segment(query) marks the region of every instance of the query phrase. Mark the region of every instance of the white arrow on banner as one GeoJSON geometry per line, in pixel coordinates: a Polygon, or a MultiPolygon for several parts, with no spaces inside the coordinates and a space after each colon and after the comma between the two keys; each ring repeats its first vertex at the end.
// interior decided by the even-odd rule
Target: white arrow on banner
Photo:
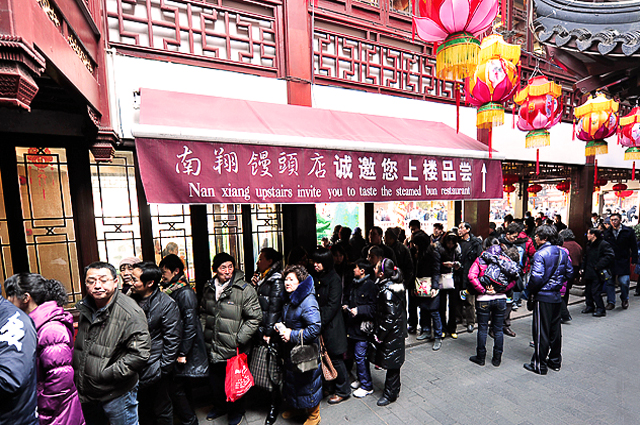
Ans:
{"type": "Polygon", "coordinates": [[[487,171],[486,168],[486,164],[483,163],[481,173],[482,171],[482,191],[483,193],[486,192],[486,175],[487,171]]]}

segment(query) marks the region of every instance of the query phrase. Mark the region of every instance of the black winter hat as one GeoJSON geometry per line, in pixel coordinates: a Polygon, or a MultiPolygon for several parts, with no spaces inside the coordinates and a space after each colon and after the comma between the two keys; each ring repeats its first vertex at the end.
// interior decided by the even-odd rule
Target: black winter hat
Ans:
{"type": "Polygon", "coordinates": [[[215,273],[221,265],[226,262],[231,261],[234,267],[234,269],[236,268],[236,264],[235,260],[230,254],[222,252],[216,255],[215,256],[213,260],[212,267],[212,269],[215,273]]]}

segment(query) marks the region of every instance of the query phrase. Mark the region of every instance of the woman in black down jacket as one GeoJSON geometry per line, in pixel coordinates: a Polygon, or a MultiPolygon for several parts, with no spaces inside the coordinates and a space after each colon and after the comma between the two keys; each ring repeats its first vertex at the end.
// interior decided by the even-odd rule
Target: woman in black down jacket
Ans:
{"type": "Polygon", "coordinates": [[[369,356],[370,361],[382,368],[387,370],[383,395],[377,402],[377,406],[385,406],[397,400],[400,390],[400,369],[405,359],[405,339],[407,335],[407,324],[405,294],[405,289],[400,271],[391,260],[384,258],[374,267],[374,273],[379,291],[377,296],[372,347],[369,356]]]}
{"type": "MultiPolygon", "coordinates": [[[[432,292],[440,288],[440,273],[441,261],[439,252],[431,245],[429,239],[425,236],[419,235],[412,239],[417,249],[417,259],[415,263],[416,272],[415,274],[416,278],[431,277],[431,284],[432,292]]],[[[440,293],[431,297],[423,297],[419,299],[421,332],[417,339],[420,340],[430,340],[431,338],[429,327],[429,315],[433,321],[434,343],[432,348],[435,352],[441,348],[442,330],[442,321],[439,313],[440,293]]]]}
{"type": "Polygon", "coordinates": [[[207,377],[209,365],[202,328],[198,315],[198,303],[196,294],[186,277],[184,273],[184,263],[176,254],[170,254],[162,259],[159,266],[162,272],[161,290],[175,301],[180,311],[183,325],[182,336],[170,390],[174,413],[182,425],[198,425],[198,420],[190,400],[194,400],[191,391],[193,379],[207,377]]]}
{"type": "Polygon", "coordinates": [[[331,252],[324,248],[319,248],[313,255],[315,273],[314,277],[317,301],[320,309],[323,340],[330,358],[337,373],[337,378],[331,384],[335,383],[335,393],[328,400],[328,404],[337,404],[350,397],[351,393],[347,370],[342,357],[347,350],[347,341],[345,325],[341,307],[342,293],[342,286],[340,278],[334,269],[334,261],[331,252]]]}
{"type": "MultiPolygon", "coordinates": [[[[255,346],[275,344],[279,341],[278,333],[274,330],[274,325],[281,321],[282,315],[284,286],[281,263],[282,255],[273,248],[263,248],[260,252],[257,263],[257,271],[252,279],[252,283],[255,287],[262,312],[262,321],[254,338],[255,346]]],[[[271,405],[270,410],[265,421],[265,425],[270,425],[276,422],[278,414],[278,407],[281,403],[280,386],[272,384],[268,389],[271,393],[271,405]]]]}

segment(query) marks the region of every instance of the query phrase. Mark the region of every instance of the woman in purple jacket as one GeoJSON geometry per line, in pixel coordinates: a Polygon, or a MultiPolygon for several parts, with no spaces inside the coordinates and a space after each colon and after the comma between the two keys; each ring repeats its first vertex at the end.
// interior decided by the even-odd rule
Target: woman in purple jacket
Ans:
{"type": "Polygon", "coordinates": [[[38,342],[37,349],[37,388],[38,410],[41,425],[83,425],[85,422],[74,381],[74,372],[72,367],[73,345],[73,322],[71,314],[61,307],[68,302],[66,290],[58,280],[46,280],[40,274],[22,273],[13,276],[5,281],[5,290],[8,300],[27,313],[33,319],[37,333],[38,342]]]}

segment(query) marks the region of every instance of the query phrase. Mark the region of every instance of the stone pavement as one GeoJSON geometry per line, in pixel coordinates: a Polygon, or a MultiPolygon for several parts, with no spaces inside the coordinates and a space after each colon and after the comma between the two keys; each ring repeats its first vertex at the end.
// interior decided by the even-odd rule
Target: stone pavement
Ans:
{"type": "MultiPolygon", "coordinates": [[[[563,362],[561,371],[539,376],[525,370],[522,365],[530,360],[533,350],[529,345],[531,333],[531,317],[526,315],[513,321],[512,328],[518,333],[516,338],[505,337],[505,349],[501,367],[495,368],[488,359],[484,368],[469,362],[467,358],[475,353],[476,333],[461,332],[457,340],[446,338],[440,351],[432,352],[431,343],[416,343],[408,340],[407,358],[402,370],[402,388],[399,399],[387,407],[376,406],[384,381],[384,371],[372,370],[375,393],[363,399],[352,398],[338,405],[329,406],[324,399],[321,405],[322,424],[406,424],[535,425],[605,425],[640,425],[640,375],[635,368],[639,361],[640,343],[638,332],[640,321],[640,297],[630,296],[630,309],[623,311],[619,305],[603,319],[581,314],[582,303],[568,306],[574,321],[563,326],[563,362]]],[[[263,396],[258,395],[247,400],[248,409],[243,424],[263,424],[268,408],[263,396]]],[[[208,408],[198,411],[201,424],[226,424],[226,416],[209,423],[205,418],[208,408]]],[[[276,424],[302,423],[280,418],[276,424]]],[[[490,337],[486,347],[491,354],[492,341],[490,337]]],[[[527,308],[521,308],[518,316],[523,315],[527,308]]]]}

